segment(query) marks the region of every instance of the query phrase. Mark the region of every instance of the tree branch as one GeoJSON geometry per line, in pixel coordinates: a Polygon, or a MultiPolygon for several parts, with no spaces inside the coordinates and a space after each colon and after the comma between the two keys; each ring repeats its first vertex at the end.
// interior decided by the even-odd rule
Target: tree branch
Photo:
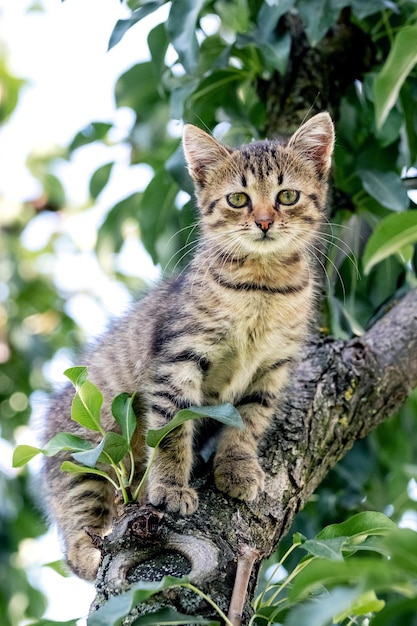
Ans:
{"type": "MultiPolygon", "coordinates": [[[[104,540],[104,556],[97,583],[98,595],[94,609],[113,593],[119,593],[137,579],[143,579],[145,569],[154,581],[169,573],[176,575],[188,574],[190,580],[213,598],[225,613],[229,611],[230,591],[233,587],[242,550],[256,551],[266,558],[290,528],[295,516],[328,472],[353,445],[399,408],[413,388],[417,386],[417,290],[412,290],[362,337],[346,341],[318,335],[307,347],[300,363],[293,375],[286,402],[279,408],[276,419],[260,450],[262,464],[267,476],[265,493],[255,503],[247,504],[229,498],[215,489],[210,470],[195,482],[200,494],[200,508],[192,517],[178,519],[168,515],[153,525],[154,529],[145,536],[133,530],[144,511],[133,506],[116,525],[112,535],[104,540]]],[[[212,608],[186,590],[179,590],[151,600],[155,607],[171,606],[190,614],[216,618],[212,608]]],[[[243,614],[242,623],[247,623],[251,612],[249,601],[254,591],[259,565],[257,561],[248,579],[248,595],[243,607],[240,599],[238,611],[243,614]]],[[[151,607],[137,607],[136,616],[151,607]]]]}

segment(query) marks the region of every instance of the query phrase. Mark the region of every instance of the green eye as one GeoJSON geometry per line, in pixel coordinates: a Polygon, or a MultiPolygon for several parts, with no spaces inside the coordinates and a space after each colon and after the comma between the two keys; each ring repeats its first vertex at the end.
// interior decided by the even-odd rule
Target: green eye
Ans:
{"type": "Polygon", "coordinates": [[[226,198],[229,205],[234,208],[241,208],[247,206],[249,203],[249,196],[245,193],[241,192],[243,193],[233,193],[229,194],[226,198]]]}
{"type": "Polygon", "coordinates": [[[278,194],[277,199],[279,204],[285,205],[287,206],[295,204],[299,200],[300,192],[296,190],[290,189],[281,190],[278,194]]]}

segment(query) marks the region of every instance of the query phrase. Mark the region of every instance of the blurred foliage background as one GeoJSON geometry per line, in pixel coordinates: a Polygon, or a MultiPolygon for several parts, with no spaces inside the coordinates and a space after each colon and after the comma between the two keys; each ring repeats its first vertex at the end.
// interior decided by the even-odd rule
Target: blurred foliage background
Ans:
{"type": "MultiPolygon", "coordinates": [[[[146,279],[139,279],[140,265],[132,273],[118,262],[128,239],[139,238],[163,274],[184,268],[197,235],[192,189],[180,147],[181,119],[208,129],[231,146],[266,136],[286,136],[308,114],[327,108],[335,119],[337,142],[328,229],[322,240],[329,241],[329,250],[322,262],[325,276],[321,328],[343,339],[361,333],[407,290],[416,287],[417,214],[414,193],[417,177],[417,3],[413,0],[268,0],[173,0],[167,19],[148,32],[149,61],[135,64],[117,80],[114,97],[116,107],[128,107],[133,113],[134,124],[120,142],[130,147],[131,165],[146,164],[150,182],[125,198],[121,187],[119,200],[103,214],[93,245],[99,265],[108,278],[107,289],[140,291],[146,279]],[[352,53],[351,39],[360,52],[358,60],[352,53]]],[[[104,152],[114,145],[111,122],[93,119],[71,142],[52,153],[29,157],[27,166],[43,186],[40,197],[18,204],[0,196],[0,427],[2,449],[8,451],[30,433],[26,428],[32,411],[38,413],[52,384],[48,373],[51,362],[72,361],[86,338],[67,303],[71,291],[60,282],[54,262],[64,248],[82,262],[75,265],[73,279],[83,284],[82,247],[74,233],[64,227],[75,216],[88,216],[111,179],[114,163],[111,159],[91,175],[88,201],[77,207],[68,202],[65,186],[56,174],[56,159],[70,160],[75,153],[96,142],[104,152]],[[42,227],[51,223],[36,250],[26,244],[28,230],[42,227]]],[[[417,396],[415,392],[400,412],[369,437],[356,445],[327,478],[299,516],[294,529],[310,537],[326,524],[341,521],[352,513],[367,509],[383,511],[397,523],[417,529],[417,396]]],[[[27,470],[16,473],[0,465],[0,612],[4,626],[17,626],[26,620],[39,618],[45,610],[45,598],[26,574],[20,556],[23,541],[43,535],[47,528],[32,498],[27,470]]],[[[0,123],[6,125],[16,106],[23,81],[9,72],[6,52],[0,57],[0,123]]],[[[109,46],[123,45],[123,35],[147,15],[167,4],[164,0],[128,0],[131,16],[116,23],[109,46]]],[[[106,298],[95,292],[86,294],[103,309],[106,298]]]]}

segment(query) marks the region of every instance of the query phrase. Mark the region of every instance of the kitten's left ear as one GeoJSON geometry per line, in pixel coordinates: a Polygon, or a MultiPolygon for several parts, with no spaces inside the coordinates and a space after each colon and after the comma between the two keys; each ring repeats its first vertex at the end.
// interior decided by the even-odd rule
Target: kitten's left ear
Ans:
{"type": "Polygon", "coordinates": [[[226,159],[230,155],[231,151],[205,132],[199,128],[190,124],[184,126],[183,139],[183,147],[190,174],[194,181],[201,186],[204,186],[208,171],[212,168],[218,166],[219,162],[226,159]]]}
{"type": "Polygon", "coordinates": [[[316,115],[309,120],[300,127],[289,140],[288,146],[300,153],[300,155],[313,161],[316,170],[319,175],[327,175],[331,166],[331,159],[333,151],[335,138],[333,123],[329,114],[325,112],[316,115]]]}

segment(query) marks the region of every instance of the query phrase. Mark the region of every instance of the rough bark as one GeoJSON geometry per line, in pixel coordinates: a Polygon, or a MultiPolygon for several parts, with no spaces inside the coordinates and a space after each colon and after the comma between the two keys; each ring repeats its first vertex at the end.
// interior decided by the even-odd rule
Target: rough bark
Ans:
{"type": "MultiPolygon", "coordinates": [[[[239,559],[239,567],[250,549],[264,558],[269,555],[289,529],[297,513],[332,467],[336,464],[358,439],[363,437],[399,408],[411,390],[417,386],[417,289],[410,292],[363,336],[346,342],[318,335],[307,347],[300,363],[294,373],[285,404],[278,409],[276,418],[261,450],[262,465],[267,474],[266,491],[255,503],[248,505],[227,497],[215,489],[210,471],[196,481],[201,503],[196,514],[189,518],[175,518],[166,514],[161,520],[154,512],[133,507],[127,509],[112,534],[103,544],[103,563],[98,577],[96,607],[112,594],[121,592],[137,579],[159,579],[168,573],[178,576],[188,574],[192,582],[210,595],[227,615],[239,559]]],[[[135,615],[164,606],[172,606],[189,614],[218,618],[212,608],[190,591],[182,589],[156,596],[151,605],[137,607],[135,615]]],[[[251,612],[249,602],[253,594],[261,558],[250,573],[247,598],[243,611],[242,624],[247,624],[251,612]]]]}
{"type": "Polygon", "coordinates": [[[286,14],[282,19],[284,30],[290,32],[292,44],[287,70],[283,77],[278,74],[268,81],[260,80],[258,84],[258,93],[267,105],[267,120],[266,137],[286,137],[293,133],[307,118],[315,113],[326,110],[335,118],[342,98],[349,86],[362,77],[365,72],[370,69],[374,61],[375,51],[370,38],[360,28],[350,21],[350,9],[344,9],[338,21],[317,46],[310,48],[300,17],[296,14],[286,14]]]}

